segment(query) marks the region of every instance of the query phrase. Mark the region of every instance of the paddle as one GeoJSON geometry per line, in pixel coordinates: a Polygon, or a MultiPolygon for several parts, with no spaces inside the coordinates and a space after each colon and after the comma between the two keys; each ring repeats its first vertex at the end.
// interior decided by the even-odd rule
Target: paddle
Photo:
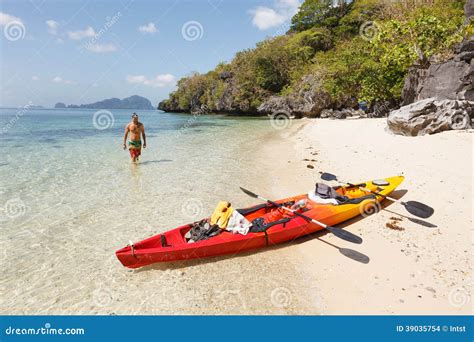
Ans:
{"type": "Polygon", "coordinates": [[[321,179],[328,181],[332,181],[334,180],[342,184],[346,184],[350,186],[357,187],[362,190],[368,192],[372,193],[376,195],[400,204],[403,205],[408,212],[416,216],[423,218],[428,218],[433,215],[434,209],[427,205],[416,201],[408,201],[406,202],[387,196],[375,191],[373,191],[360,185],[354,184],[347,182],[338,180],[337,176],[326,172],[321,172],[321,179]]]}
{"type": "Polygon", "coordinates": [[[362,242],[362,238],[356,235],[337,227],[332,227],[311,218],[296,211],[286,207],[281,204],[271,201],[260,196],[244,188],[240,187],[243,192],[251,197],[259,199],[275,206],[279,207],[305,219],[306,220],[316,224],[326,229],[332,233],[336,236],[344,240],[352,243],[361,244],[362,242]]]}

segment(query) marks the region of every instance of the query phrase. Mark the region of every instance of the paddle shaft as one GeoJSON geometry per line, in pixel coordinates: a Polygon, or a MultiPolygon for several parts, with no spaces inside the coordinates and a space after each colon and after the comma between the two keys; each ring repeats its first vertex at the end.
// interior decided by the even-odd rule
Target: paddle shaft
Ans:
{"type": "Polygon", "coordinates": [[[275,202],[269,200],[257,195],[260,200],[261,198],[261,200],[277,206],[294,214],[323,227],[323,228],[327,229],[328,227],[327,225],[323,223],[313,219],[294,210],[286,207],[285,206],[275,202]]]}

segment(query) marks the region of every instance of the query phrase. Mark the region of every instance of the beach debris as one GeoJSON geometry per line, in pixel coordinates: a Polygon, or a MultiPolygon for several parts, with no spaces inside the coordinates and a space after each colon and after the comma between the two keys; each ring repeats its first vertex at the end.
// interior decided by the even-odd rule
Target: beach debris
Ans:
{"type": "Polygon", "coordinates": [[[390,229],[395,230],[402,231],[406,229],[398,224],[398,223],[402,221],[402,219],[400,218],[395,217],[391,217],[389,222],[386,223],[386,227],[390,229]]]}

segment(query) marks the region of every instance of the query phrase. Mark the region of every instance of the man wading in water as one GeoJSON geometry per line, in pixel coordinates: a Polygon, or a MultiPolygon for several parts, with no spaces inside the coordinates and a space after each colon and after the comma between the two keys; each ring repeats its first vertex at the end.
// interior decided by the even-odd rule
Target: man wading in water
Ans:
{"type": "Polygon", "coordinates": [[[132,115],[132,122],[128,124],[125,128],[123,143],[123,149],[126,150],[126,143],[128,134],[130,133],[130,139],[128,142],[128,146],[131,158],[133,163],[137,162],[141,153],[142,142],[141,141],[141,136],[143,136],[143,148],[146,148],[146,137],[145,132],[144,125],[138,121],[138,116],[135,112],[132,115]]]}

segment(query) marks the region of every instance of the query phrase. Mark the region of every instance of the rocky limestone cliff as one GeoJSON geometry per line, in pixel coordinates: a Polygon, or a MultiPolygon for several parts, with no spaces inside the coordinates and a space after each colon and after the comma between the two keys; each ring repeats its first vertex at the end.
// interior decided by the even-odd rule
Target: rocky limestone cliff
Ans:
{"type": "MultiPolygon", "coordinates": [[[[471,37],[458,44],[454,50],[454,56],[447,61],[440,63],[433,61],[425,61],[412,67],[407,75],[402,93],[402,106],[424,99],[435,97],[442,99],[453,99],[474,101],[474,65],[472,59],[474,55],[474,37],[471,37]]],[[[474,0],[467,0],[465,6],[466,24],[474,19],[474,0]]]]}
{"type": "Polygon", "coordinates": [[[434,63],[425,69],[414,67],[410,72],[406,79],[403,91],[403,100],[402,104],[405,105],[420,100],[432,97],[437,97],[441,99],[453,99],[474,101],[474,64],[471,62],[474,55],[474,38],[463,42],[456,47],[454,57],[443,63],[434,63]]]}
{"type": "Polygon", "coordinates": [[[355,105],[355,99],[345,99],[345,103],[333,103],[329,94],[324,90],[320,81],[315,75],[307,75],[302,78],[295,91],[289,95],[285,96],[272,96],[259,106],[258,109],[259,113],[274,115],[274,114],[283,113],[298,117],[319,117],[322,111],[329,108],[346,107],[355,105]]]}
{"type": "Polygon", "coordinates": [[[458,130],[471,128],[474,120],[474,102],[463,100],[440,100],[436,98],[428,98],[403,107],[397,110],[391,112],[387,120],[388,127],[394,133],[402,135],[413,136],[437,133],[448,130],[458,130]]]}

